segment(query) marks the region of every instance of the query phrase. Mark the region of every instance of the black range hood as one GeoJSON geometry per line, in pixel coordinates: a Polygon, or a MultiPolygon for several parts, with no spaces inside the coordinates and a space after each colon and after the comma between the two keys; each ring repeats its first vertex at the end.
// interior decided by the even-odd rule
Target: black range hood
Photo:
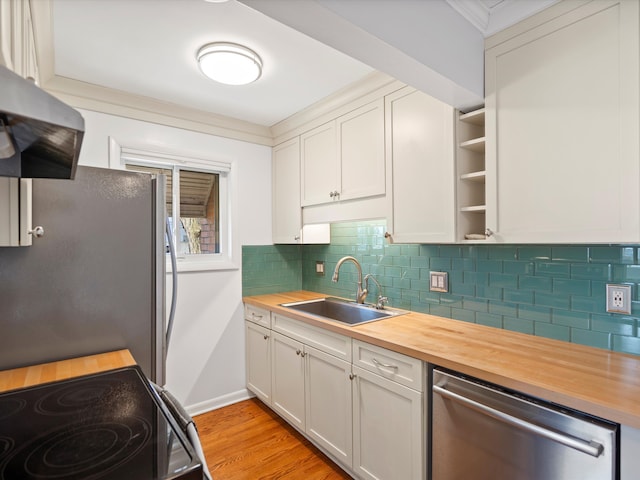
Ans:
{"type": "Polygon", "coordinates": [[[43,178],[74,179],[84,132],[84,120],[79,112],[46,92],[30,81],[23,78],[0,65],[0,176],[27,178],[43,178]]]}

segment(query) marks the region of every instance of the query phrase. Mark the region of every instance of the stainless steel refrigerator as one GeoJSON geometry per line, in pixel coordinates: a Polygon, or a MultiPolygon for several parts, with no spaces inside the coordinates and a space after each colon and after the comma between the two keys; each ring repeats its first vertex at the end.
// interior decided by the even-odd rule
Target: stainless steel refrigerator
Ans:
{"type": "Polygon", "coordinates": [[[33,225],[44,226],[44,237],[34,239],[32,247],[0,247],[0,370],[119,349],[128,348],[149,379],[164,385],[165,333],[165,189],[163,177],[155,178],[146,174],[78,166],[75,180],[33,179],[33,225]]]}

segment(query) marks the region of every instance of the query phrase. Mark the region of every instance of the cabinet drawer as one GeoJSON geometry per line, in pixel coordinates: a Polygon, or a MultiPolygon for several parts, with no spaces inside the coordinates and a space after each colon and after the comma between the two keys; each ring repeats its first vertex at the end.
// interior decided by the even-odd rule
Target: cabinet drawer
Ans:
{"type": "Polygon", "coordinates": [[[312,326],[296,320],[274,313],[272,329],[298,341],[316,348],[322,351],[347,361],[351,361],[351,338],[326,330],[312,326]]]}
{"type": "Polygon", "coordinates": [[[244,314],[244,319],[262,326],[266,328],[271,328],[271,311],[251,305],[245,303],[244,314]]]}
{"type": "Polygon", "coordinates": [[[391,380],[421,392],[423,391],[424,377],[423,361],[373,345],[356,340],[353,340],[353,364],[391,380]]]}

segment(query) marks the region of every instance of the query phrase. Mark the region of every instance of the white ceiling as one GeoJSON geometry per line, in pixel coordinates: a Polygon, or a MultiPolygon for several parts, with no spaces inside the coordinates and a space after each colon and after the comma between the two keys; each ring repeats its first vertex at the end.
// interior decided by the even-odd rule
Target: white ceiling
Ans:
{"type": "MultiPolygon", "coordinates": [[[[55,75],[241,120],[264,126],[271,126],[342,88],[362,79],[374,70],[369,66],[323,43],[297,31],[235,0],[219,3],[202,0],[52,0],[54,68],[55,75]],[[263,77],[249,86],[225,86],[209,80],[200,73],[195,61],[195,53],[202,45],[215,41],[228,41],[244,44],[259,53],[264,63],[263,77]]],[[[531,14],[557,0],[402,0],[403,8],[417,7],[420,2],[438,2],[445,8],[452,8],[481,32],[480,38],[531,14]],[[494,15],[508,10],[509,15],[494,15]]],[[[278,0],[285,8],[296,6],[301,13],[309,17],[302,0],[278,0]]],[[[315,31],[325,30],[325,39],[335,36],[331,25],[315,24],[315,31]]],[[[388,9],[399,5],[398,0],[367,0],[379,7],[386,1],[388,9]]],[[[352,55],[374,65],[369,59],[376,52],[370,52],[365,56],[352,55]]],[[[320,5],[329,0],[305,0],[306,4],[320,5]]],[[[258,7],[278,2],[274,0],[254,2],[258,7]]],[[[384,73],[394,76],[393,60],[384,73]]],[[[308,23],[318,23],[312,18],[305,18],[308,23]]],[[[365,7],[361,15],[368,15],[365,7]]]]}
{"type": "Polygon", "coordinates": [[[372,71],[370,67],[289,28],[238,2],[212,3],[198,0],[53,0],[53,15],[55,74],[61,76],[154,98],[267,126],[275,123],[363,77],[372,71]],[[243,44],[258,52],[264,63],[263,76],[256,82],[247,86],[226,86],[209,80],[199,71],[195,59],[196,52],[202,45],[215,41],[229,41],[243,44]]]}

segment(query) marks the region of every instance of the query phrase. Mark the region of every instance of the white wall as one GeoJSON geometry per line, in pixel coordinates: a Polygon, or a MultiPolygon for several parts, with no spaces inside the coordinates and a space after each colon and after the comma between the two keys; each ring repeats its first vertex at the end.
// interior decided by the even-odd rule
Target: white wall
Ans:
{"type": "MultiPolygon", "coordinates": [[[[185,406],[191,414],[231,403],[249,395],[245,387],[245,360],[241,273],[239,269],[228,271],[182,272],[179,276],[176,316],[167,363],[167,387],[185,406]]],[[[236,180],[235,210],[236,238],[233,246],[239,249],[242,244],[271,244],[271,148],[263,146],[85,110],[80,110],[86,122],[86,131],[80,158],[80,165],[109,168],[108,137],[113,137],[121,146],[222,160],[231,162],[236,180]]]]}

